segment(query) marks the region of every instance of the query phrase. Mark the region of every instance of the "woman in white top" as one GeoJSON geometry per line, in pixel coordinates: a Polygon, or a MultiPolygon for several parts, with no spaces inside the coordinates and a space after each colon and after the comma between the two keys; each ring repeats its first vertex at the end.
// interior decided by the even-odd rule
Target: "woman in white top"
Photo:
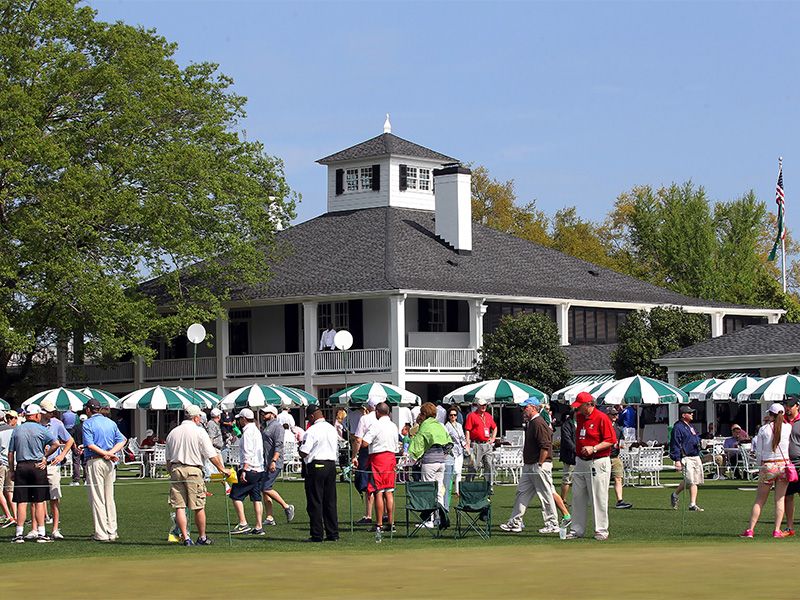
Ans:
{"type": "Polygon", "coordinates": [[[739,537],[752,538],[754,535],[754,528],[759,518],[762,508],[768,497],[771,487],[775,485],[775,521],[773,533],[774,538],[782,538],[781,525],[784,514],[784,499],[788,483],[786,477],[785,468],[787,464],[789,439],[792,427],[784,421],[784,408],[781,404],[773,403],[765,416],[765,423],[759,430],[753,441],[753,448],[757,461],[760,465],[759,480],[756,499],[754,503],[748,528],[739,537]]]}
{"type": "Polygon", "coordinates": [[[464,451],[466,443],[465,434],[462,426],[458,421],[458,409],[456,405],[451,405],[447,411],[448,418],[445,427],[453,442],[453,446],[452,453],[454,458],[453,469],[453,493],[459,496],[460,490],[459,484],[462,478],[462,473],[464,457],[464,451]]]}

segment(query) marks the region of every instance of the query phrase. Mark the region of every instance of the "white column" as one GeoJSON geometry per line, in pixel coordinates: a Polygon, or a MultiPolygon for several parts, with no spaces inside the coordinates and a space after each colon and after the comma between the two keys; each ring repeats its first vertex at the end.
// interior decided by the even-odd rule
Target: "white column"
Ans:
{"type": "MultiPolygon", "coordinates": [[[[675,423],[678,419],[678,404],[670,404],[668,407],[669,416],[668,419],[668,425],[675,423]]],[[[677,387],[678,383],[678,373],[672,367],[668,367],[667,381],[672,385],[677,387]]]]}
{"type": "Polygon", "coordinates": [[[719,434],[716,430],[716,407],[715,403],[713,399],[707,399],[706,402],[706,427],[710,424],[715,424],[715,436],[719,434]]]}
{"type": "Polygon", "coordinates": [[[315,354],[318,348],[319,339],[317,339],[318,327],[317,318],[318,302],[303,302],[303,309],[304,339],[304,386],[307,391],[313,393],[313,377],[315,370],[315,354]]]}
{"type": "Polygon", "coordinates": [[[556,319],[561,345],[564,346],[569,345],[569,313],[570,303],[564,303],[562,304],[556,305],[556,319]]]}
{"type": "MultiPolygon", "coordinates": [[[[144,437],[144,433],[147,427],[147,411],[138,409],[134,411],[134,419],[133,428],[134,434],[140,442],[144,437]]],[[[134,389],[140,389],[144,387],[145,364],[144,360],[141,356],[137,356],[134,360],[134,379],[133,383],[134,389]]]]}
{"type": "Polygon", "coordinates": [[[470,347],[474,349],[478,349],[482,347],[483,341],[483,317],[486,312],[488,306],[484,303],[486,299],[473,299],[468,302],[470,318],[470,347]]]}
{"type": "Polygon", "coordinates": [[[224,396],[226,392],[225,389],[225,380],[227,376],[227,358],[229,354],[229,322],[227,318],[228,313],[226,309],[225,317],[219,317],[216,319],[215,338],[216,368],[216,382],[217,394],[224,396]]]}
{"type": "Polygon", "coordinates": [[[394,295],[389,298],[390,309],[389,338],[390,342],[391,368],[392,384],[405,388],[405,379],[406,375],[405,364],[406,335],[405,314],[405,295],[394,295]]]}
{"type": "Polygon", "coordinates": [[[722,336],[724,332],[724,318],[725,314],[721,312],[711,313],[711,338],[722,336]]]}

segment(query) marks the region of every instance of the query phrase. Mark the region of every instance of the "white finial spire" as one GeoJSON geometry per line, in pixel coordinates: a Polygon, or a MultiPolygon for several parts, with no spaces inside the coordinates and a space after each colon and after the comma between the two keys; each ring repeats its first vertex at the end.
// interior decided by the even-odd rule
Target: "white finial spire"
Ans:
{"type": "Polygon", "coordinates": [[[384,133],[391,133],[391,126],[389,114],[387,113],[386,115],[386,119],[384,123],[383,128],[384,133]]]}

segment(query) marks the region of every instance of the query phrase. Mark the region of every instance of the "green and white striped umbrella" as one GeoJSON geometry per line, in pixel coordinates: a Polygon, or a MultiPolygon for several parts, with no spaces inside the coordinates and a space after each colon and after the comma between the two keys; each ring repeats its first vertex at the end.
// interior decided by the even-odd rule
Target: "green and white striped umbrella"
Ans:
{"type": "Polygon", "coordinates": [[[790,397],[796,398],[800,398],[800,377],[788,373],[786,374],[767,378],[738,394],[737,399],[738,402],[781,402],[790,397]]]}
{"type": "Polygon", "coordinates": [[[88,387],[78,390],[83,394],[98,401],[102,407],[117,408],[120,400],[117,396],[107,391],[88,387]]]}
{"type": "Polygon", "coordinates": [[[444,402],[454,402],[460,404],[471,404],[484,399],[487,403],[505,404],[517,404],[532,397],[544,402],[548,400],[547,394],[525,383],[501,378],[469,384],[461,387],[451,392],[444,397],[444,402]]]}
{"type": "Polygon", "coordinates": [[[697,399],[705,399],[705,392],[723,381],[722,379],[709,378],[705,379],[695,380],[685,385],[680,387],[680,389],[687,393],[690,399],[696,400],[697,399]]]}
{"type": "Polygon", "coordinates": [[[758,385],[763,379],[756,377],[742,376],[723,380],[719,383],[706,390],[699,398],[702,400],[721,400],[736,401],[739,394],[758,385]]]}
{"type": "Polygon", "coordinates": [[[201,400],[190,395],[183,391],[179,391],[168,387],[157,386],[133,391],[122,398],[117,408],[128,409],[161,410],[183,410],[190,405],[194,405],[204,409],[204,404],[201,400]]]}
{"type": "Polygon", "coordinates": [[[651,378],[637,375],[614,382],[611,386],[596,395],[595,400],[600,404],[656,404],[687,403],[689,399],[688,394],[680,389],[665,382],[651,378]]]}
{"type": "Polygon", "coordinates": [[[306,406],[319,404],[319,399],[312,394],[301,389],[292,387],[276,385],[272,384],[271,387],[293,398],[293,403],[298,406],[306,406]]]}
{"type": "Polygon", "coordinates": [[[184,388],[179,386],[174,389],[188,394],[198,400],[202,401],[203,408],[210,409],[218,405],[221,400],[221,396],[207,390],[203,390],[191,388],[184,388]]]}
{"type": "Polygon", "coordinates": [[[4,399],[0,398],[0,410],[11,410],[11,408],[10,404],[6,401],[4,399]]]}
{"type": "Polygon", "coordinates": [[[67,389],[62,387],[48,390],[35,394],[22,403],[22,409],[31,404],[41,405],[44,400],[51,400],[58,411],[62,411],[71,410],[76,412],[81,411],[90,397],[78,391],[67,389]]]}
{"type": "Polygon", "coordinates": [[[556,391],[550,397],[551,401],[572,403],[580,392],[596,389],[602,384],[606,384],[613,383],[613,381],[595,382],[597,381],[588,380],[587,381],[583,381],[567,386],[556,391]]]}
{"type": "Polygon", "coordinates": [[[260,384],[255,384],[232,391],[221,400],[219,407],[225,410],[248,408],[257,408],[269,405],[278,406],[301,406],[303,401],[299,390],[282,386],[276,386],[260,384]]]}
{"type": "Polygon", "coordinates": [[[400,387],[385,383],[372,382],[349,387],[331,395],[329,399],[330,404],[336,405],[359,404],[365,404],[371,399],[397,406],[406,406],[419,404],[421,400],[419,396],[400,387]]]}

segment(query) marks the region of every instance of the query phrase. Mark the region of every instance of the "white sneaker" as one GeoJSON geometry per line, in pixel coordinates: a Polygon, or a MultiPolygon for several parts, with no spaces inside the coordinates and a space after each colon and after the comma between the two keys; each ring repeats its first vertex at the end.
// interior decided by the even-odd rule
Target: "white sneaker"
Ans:
{"type": "Polygon", "coordinates": [[[51,537],[54,539],[62,540],[65,538],[64,537],[58,529],[52,531],[51,537]]]}
{"type": "Polygon", "coordinates": [[[540,534],[558,534],[559,532],[559,527],[557,526],[546,526],[538,530],[540,534]]]}
{"type": "Polygon", "coordinates": [[[600,533],[595,533],[594,538],[595,540],[600,541],[604,541],[608,539],[608,534],[600,533]]]}
{"type": "Polygon", "coordinates": [[[499,525],[500,529],[506,532],[520,533],[523,531],[523,527],[519,523],[513,522],[507,522],[499,525]]]}
{"type": "Polygon", "coordinates": [[[31,530],[28,534],[25,535],[25,539],[35,539],[39,537],[37,532],[35,530],[31,530]]]}
{"type": "Polygon", "coordinates": [[[46,516],[45,523],[47,524],[51,524],[53,523],[53,519],[52,516],[48,516],[50,515],[46,516]]]}

